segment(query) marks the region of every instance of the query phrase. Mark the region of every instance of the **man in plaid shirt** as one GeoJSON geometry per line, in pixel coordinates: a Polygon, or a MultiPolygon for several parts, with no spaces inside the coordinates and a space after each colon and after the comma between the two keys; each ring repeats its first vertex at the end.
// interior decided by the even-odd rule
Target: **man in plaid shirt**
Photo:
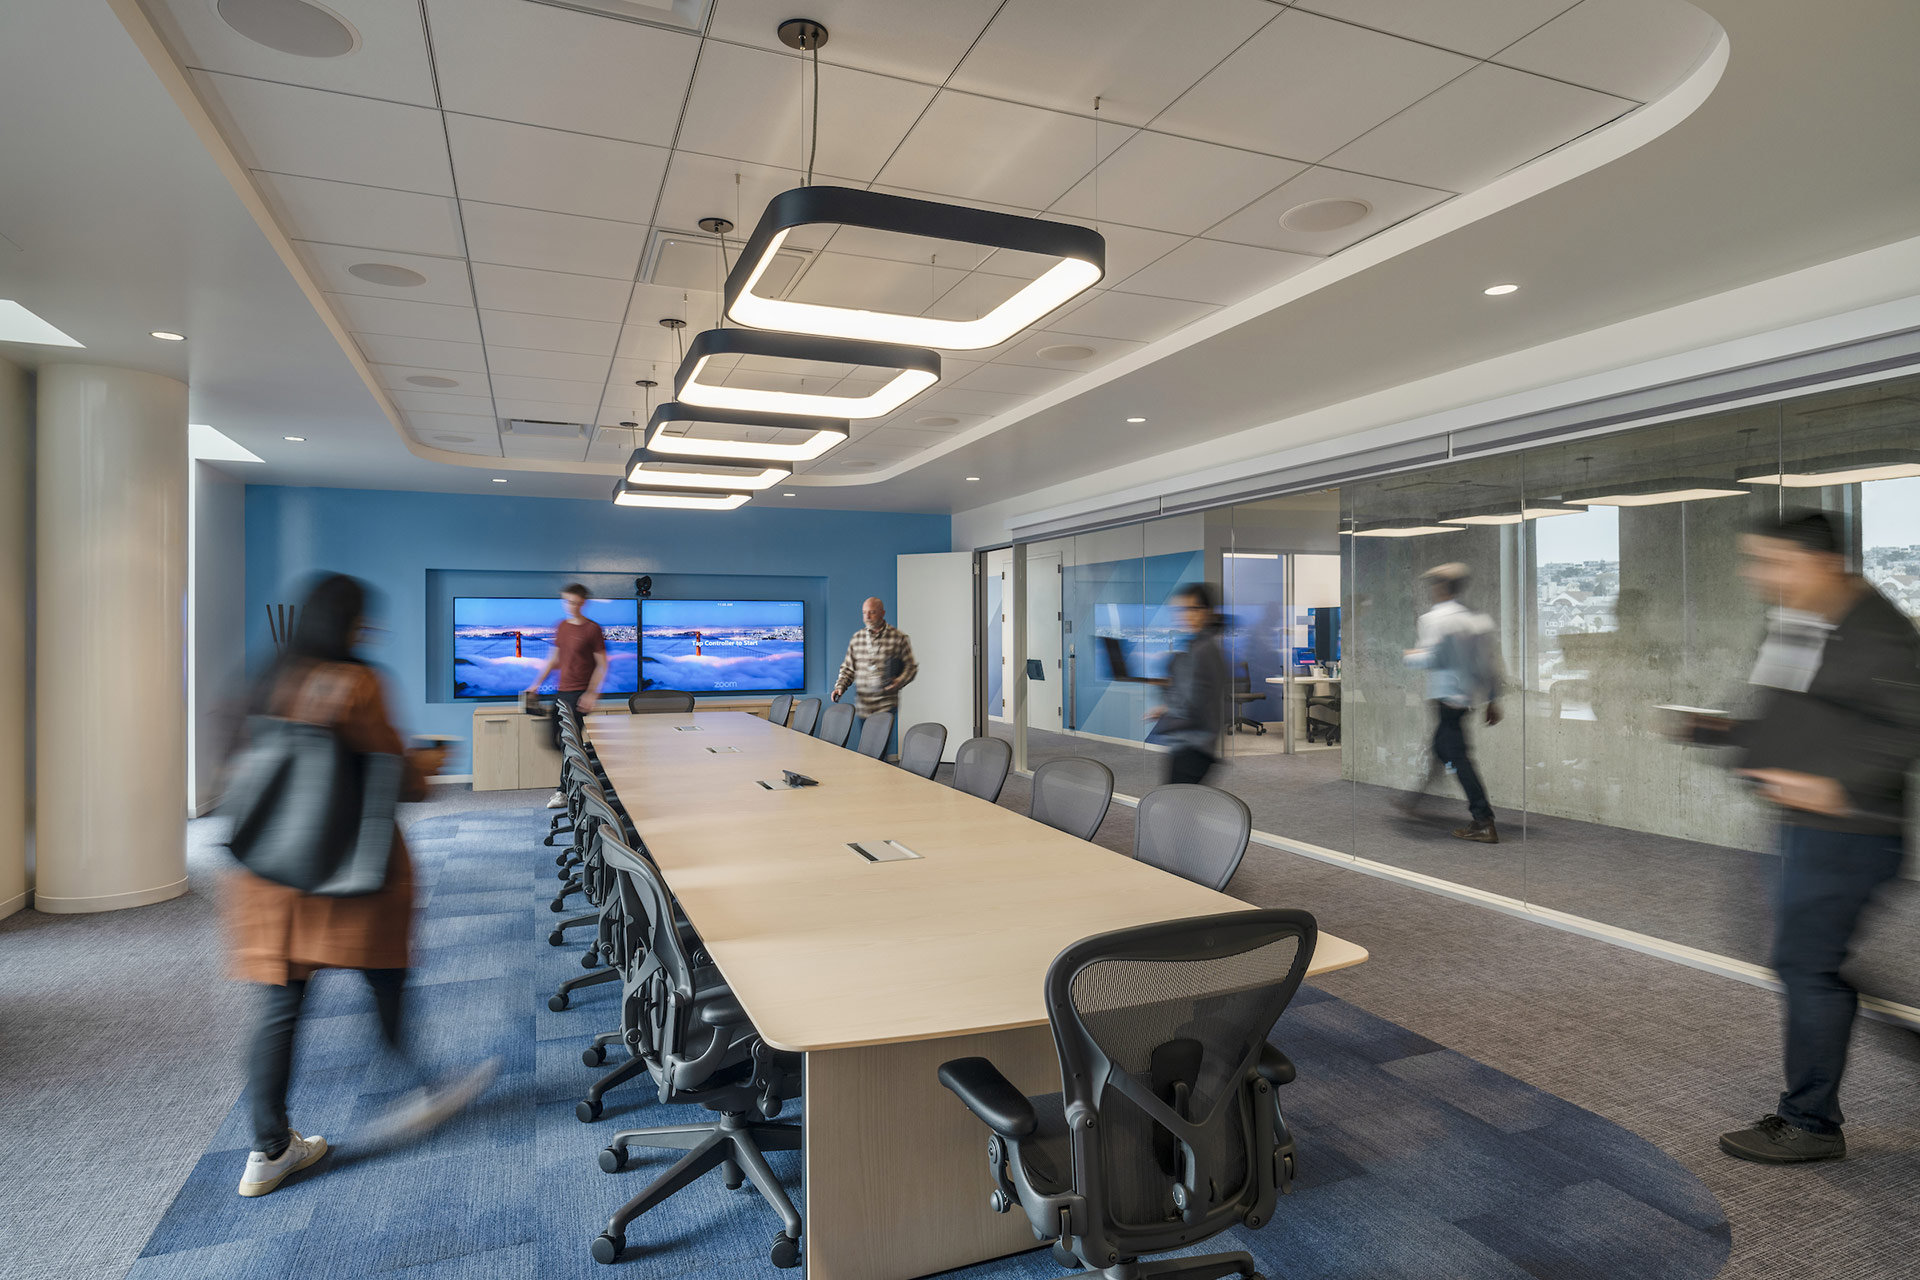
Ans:
{"type": "MultiPolygon", "coordinates": [[[[881,711],[896,710],[899,690],[914,679],[918,670],[907,634],[887,624],[884,603],[876,597],[864,600],[862,613],[866,626],[851,638],[831,696],[837,703],[850,685],[857,691],[856,711],[862,722],[881,711]]],[[[857,732],[849,745],[858,745],[857,732]]]]}

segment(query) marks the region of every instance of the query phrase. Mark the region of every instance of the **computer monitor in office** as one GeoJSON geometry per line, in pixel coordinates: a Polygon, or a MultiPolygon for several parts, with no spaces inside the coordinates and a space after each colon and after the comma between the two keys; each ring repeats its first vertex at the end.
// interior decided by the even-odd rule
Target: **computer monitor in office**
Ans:
{"type": "Polygon", "coordinates": [[[1340,660],[1340,607],[1317,607],[1308,609],[1308,621],[1309,643],[1312,655],[1310,661],[1326,664],[1340,660]]]}

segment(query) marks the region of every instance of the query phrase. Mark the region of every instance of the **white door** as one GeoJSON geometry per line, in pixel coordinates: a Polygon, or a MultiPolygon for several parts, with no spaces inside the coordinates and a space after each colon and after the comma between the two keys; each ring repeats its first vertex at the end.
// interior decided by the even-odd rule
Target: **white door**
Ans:
{"type": "Polygon", "coordinates": [[[918,668],[916,679],[900,692],[899,730],[930,720],[944,724],[948,732],[945,759],[951,760],[956,747],[973,734],[973,592],[973,554],[966,552],[902,555],[897,557],[897,601],[894,624],[909,635],[918,668]]]}
{"type": "Polygon", "coordinates": [[[1028,555],[1026,581],[1027,658],[1041,662],[1042,680],[1027,684],[1027,720],[1030,728],[1056,732],[1062,730],[1066,672],[1063,666],[1061,556],[1056,553],[1028,555]]]}

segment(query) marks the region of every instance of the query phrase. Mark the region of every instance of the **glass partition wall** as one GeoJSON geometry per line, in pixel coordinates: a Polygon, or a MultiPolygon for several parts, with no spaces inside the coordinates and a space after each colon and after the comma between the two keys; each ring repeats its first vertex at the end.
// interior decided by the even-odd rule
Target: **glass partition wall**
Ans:
{"type": "MultiPolygon", "coordinates": [[[[1755,518],[1799,507],[1837,512],[1850,528],[1852,564],[1909,616],[1920,618],[1920,378],[1822,392],[1775,404],[1547,445],[1014,547],[1006,558],[1025,562],[1023,591],[1006,577],[1003,651],[1023,629],[1027,663],[1005,674],[1006,699],[1025,691],[1024,767],[1076,754],[1108,763],[1122,795],[1137,797],[1165,780],[1165,753],[1149,719],[1171,656],[1185,640],[1170,602],[1181,583],[1207,581],[1221,598],[1231,701],[1211,783],[1245,799],[1262,840],[1323,858],[1368,860],[1740,961],[1765,964],[1775,867],[1771,816],[1728,776],[1720,756],[1671,741],[1669,705],[1741,712],[1767,610],[1742,584],[1738,539],[1755,518]],[[1435,689],[1408,657],[1432,598],[1422,574],[1441,563],[1466,567],[1466,605],[1490,619],[1506,684],[1497,724],[1477,710],[1464,729],[1473,766],[1495,813],[1499,844],[1456,839],[1469,817],[1459,774],[1434,760],[1435,689]]],[[[1920,881],[1903,879],[1866,934],[1859,965],[1865,991],[1920,1007],[1920,960],[1906,943],[1920,923],[1920,881]]],[[[1011,715],[990,719],[993,732],[1016,736],[1011,715]]]]}

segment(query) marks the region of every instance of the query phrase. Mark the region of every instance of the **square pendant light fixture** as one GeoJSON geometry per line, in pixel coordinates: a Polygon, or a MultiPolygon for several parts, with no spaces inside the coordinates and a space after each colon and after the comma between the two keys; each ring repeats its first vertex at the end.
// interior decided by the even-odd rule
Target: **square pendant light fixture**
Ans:
{"type": "Polygon", "coordinates": [[[1437,524],[1416,520],[1390,520],[1369,523],[1353,529],[1353,537],[1402,538],[1464,531],[1464,526],[1453,524],[1437,524]]]}
{"type": "Polygon", "coordinates": [[[844,187],[810,186],[788,190],[770,201],[725,283],[725,314],[737,323],[759,329],[972,351],[1000,344],[1096,284],[1104,275],[1104,238],[1091,228],[844,187]],[[1051,267],[982,317],[963,321],[793,301],[754,293],[793,228],[820,224],[852,226],[937,241],[960,242],[1057,259],[1051,267]]]}
{"type": "Polygon", "coordinates": [[[728,411],[671,401],[657,407],[649,418],[642,446],[655,455],[731,461],[758,461],[789,464],[813,460],[850,438],[849,422],[801,415],[728,411]],[[807,438],[790,443],[761,440],[712,439],[685,433],[701,426],[759,432],[805,432],[807,438]]]}
{"type": "Polygon", "coordinates": [[[700,333],[690,344],[675,377],[674,390],[678,402],[714,409],[846,419],[864,419],[886,416],[935,383],[941,374],[940,355],[921,347],[833,337],[743,329],[713,329],[700,333]],[[708,367],[715,359],[730,356],[890,371],[893,377],[863,395],[816,394],[794,390],[768,390],[723,384],[708,367]]]}
{"type": "Polygon", "coordinates": [[[645,448],[633,450],[627,464],[626,478],[632,485],[743,491],[757,491],[769,488],[791,474],[791,467],[756,463],[744,465],[659,455],[645,448]]]}
{"type": "Polygon", "coordinates": [[[1722,480],[1680,477],[1657,481],[1615,485],[1578,492],[1568,492],[1562,495],[1562,502],[1584,506],[1640,507],[1727,497],[1747,496],[1750,490],[1732,487],[1722,480]]]}
{"type": "Polygon", "coordinates": [[[1798,488],[1841,486],[1880,480],[1920,476],[1920,450],[1875,450],[1834,457],[1810,459],[1785,470],[1776,465],[1745,469],[1736,474],[1742,484],[1759,484],[1798,488]]]}
{"type": "Polygon", "coordinates": [[[620,506],[706,511],[723,511],[735,509],[749,501],[751,494],[746,492],[720,492],[709,490],[642,487],[632,485],[623,478],[614,487],[612,498],[614,504],[620,506]]]}
{"type": "Polygon", "coordinates": [[[1443,517],[1439,523],[1451,525],[1474,526],[1501,526],[1519,524],[1525,521],[1562,515],[1583,514],[1586,509],[1579,506],[1536,502],[1527,504],[1517,510],[1507,507],[1499,507],[1471,510],[1452,517],[1443,517]]]}

